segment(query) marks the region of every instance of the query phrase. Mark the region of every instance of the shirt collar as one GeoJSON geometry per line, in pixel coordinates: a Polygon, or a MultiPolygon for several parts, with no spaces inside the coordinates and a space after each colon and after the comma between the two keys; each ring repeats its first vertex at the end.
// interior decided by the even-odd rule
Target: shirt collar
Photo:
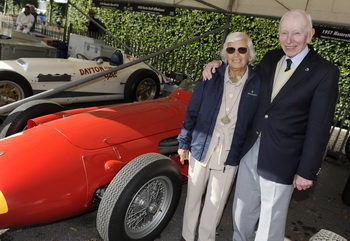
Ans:
{"type": "Polygon", "coordinates": [[[286,56],[286,59],[291,59],[292,61],[292,66],[291,66],[292,68],[299,65],[308,53],[310,49],[309,48],[307,45],[300,53],[295,56],[291,58],[290,58],[286,56]]]}

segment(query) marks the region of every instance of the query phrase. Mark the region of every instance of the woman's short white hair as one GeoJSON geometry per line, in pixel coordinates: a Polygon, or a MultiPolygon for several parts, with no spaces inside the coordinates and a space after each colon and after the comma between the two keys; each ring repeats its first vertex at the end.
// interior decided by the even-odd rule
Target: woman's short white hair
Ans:
{"type": "Polygon", "coordinates": [[[253,43],[249,36],[246,33],[242,32],[233,32],[229,34],[226,39],[223,47],[220,54],[221,58],[226,64],[227,60],[226,56],[227,56],[226,50],[228,43],[233,42],[241,41],[242,40],[247,41],[248,46],[249,62],[251,62],[255,59],[256,55],[254,48],[253,43]]]}

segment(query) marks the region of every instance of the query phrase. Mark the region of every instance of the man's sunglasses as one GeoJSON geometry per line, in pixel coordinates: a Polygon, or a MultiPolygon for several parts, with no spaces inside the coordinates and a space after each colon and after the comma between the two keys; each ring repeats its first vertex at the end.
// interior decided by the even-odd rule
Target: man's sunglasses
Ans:
{"type": "MultiPolygon", "coordinates": [[[[240,54],[246,54],[248,50],[248,49],[244,47],[240,47],[237,49],[240,54]]],[[[236,49],[233,47],[228,47],[227,46],[226,51],[228,54],[232,54],[234,53],[236,49]]]]}

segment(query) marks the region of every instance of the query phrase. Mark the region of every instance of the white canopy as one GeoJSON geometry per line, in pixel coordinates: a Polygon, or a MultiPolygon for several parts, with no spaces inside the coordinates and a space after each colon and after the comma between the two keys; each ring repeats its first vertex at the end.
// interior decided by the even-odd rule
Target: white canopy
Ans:
{"type": "Polygon", "coordinates": [[[340,27],[350,27],[350,0],[158,0],[160,1],[152,0],[110,0],[107,2],[122,2],[154,5],[157,6],[199,9],[213,11],[228,12],[240,14],[259,16],[266,17],[279,18],[287,11],[293,9],[305,9],[312,17],[314,22],[319,24],[332,25],[340,27]]]}

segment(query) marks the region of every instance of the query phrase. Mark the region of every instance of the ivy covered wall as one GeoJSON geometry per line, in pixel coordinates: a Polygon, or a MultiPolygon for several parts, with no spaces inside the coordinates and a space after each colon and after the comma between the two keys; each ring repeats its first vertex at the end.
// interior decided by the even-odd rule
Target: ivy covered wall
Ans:
{"type": "MultiPolygon", "coordinates": [[[[137,46],[137,53],[143,56],[151,51],[155,51],[169,47],[225,25],[227,18],[226,14],[195,10],[183,9],[176,9],[176,16],[166,16],[102,8],[95,8],[97,14],[104,23],[108,31],[124,43],[130,43],[134,46],[137,46]]],[[[316,51],[339,67],[341,74],[339,85],[340,85],[340,93],[337,111],[337,119],[350,119],[347,108],[349,105],[350,65],[350,43],[337,41],[314,38],[312,45],[316,51]]],[[[278,47],[278,38],[277,34],[278,20],[268,19],[248,16],[232,15],[229,23],[230,27],[230,31],[240,31],[248,33],[253,40],[257,54],[257,58],[253,64],[258,63],[266,52],[271,49],[278,47]]],[[[221,44],[223,40],[224,32],[215,34],[189,45],[181,51],[185,53],[185,58],[180,60],[186,62],[183,72],[186,72],[188,68],[196,68],[194,79],[200,78],[200,73],[204,64],[214,59],[218,59],[221,44]]],[[[63,17],[63,24],[70,24],[76,29],[86,30],[84,23],[88,19],[72,6],[49,1],[47,5],[50,16],[53,22],[59,17],[63,17]]],[[[71,0],[71,2],[84,12],[87,13],[91,6],[91,0],[71,0]]],[[[171,63],[164,63],[174,67],[177,60],[175,56],[171,63]]]]}
{"type": "MultiPolygon", "coordinates": [[[[159,48],[159,49],[172,46],[177,43],[184,41],[214,29],[224,26],[227,18],[226,14],[184,9],[176,9],[176,16],[166,16],[102,8],[98,9],[96,7],[97,14],[106,25],[108,31],[118,38],[123,41],[129,40],[133,42],[139,42],[146,46],[154,46],[159,48]]],[[[278,38],[277,34],[278,20],[238,15],[232,15],[230,25],[230,31],[240,31],[247,32],[253,40],[257,54],[257,63],[268,50],[278,47],[278,38]]],[[[350,78],[350,61],[349,59],[350,43],[314,38],[313,45],[316,51],[343,69],[341,69],[342,77],[350,78]]],[[[218,57],[218,52],[213,53],[213,47],[216,52],[223,38],[223,32],[210,37],[204,45],[202,50],[210,54],[203,55],[207,61],[218,57]]],[[[85,29],[84,23],[88,20],[78,11],[70,6],[68,12],[68,22],[73,24],[74,28],[78,28],[85,29]]],[[[91,1],[79,0],[73,0],[74,4],[85,13],[91,8],[91,1]]]]}
{"type": "MultiPolygon", "coordinates": [[[[227,18],[226,14],[195,10],[183,9],[176,9],[176,16],[167,16],[101,8],[96,10],[98,15],[106,25],[107,30],[122,41],[125,42],[129,41],[138,45],[138,51],[142,53],[144,49],[163,49],[171,46],[225,25],[227,18]]],[[[341,74],[339,85],[340,87],[340,99],[337,106],[336,119],[345,121],[347,127],[349,124],[349,116],[347,108],[349,105],[350,65],[350,43],[324,39],[314,38],[312,45],[316,51],[339,67],[341,74]]],[[[278,20],[267,19],[249,16],[233,15],[230,22],[230,32],[235,31],[247,32],[252,39],[257,53],[255,64],[259,62],[264,54],[269,50],[279,46],[277,32],[278,24],[278,20]]],[[[200,70],[204,64],[211,60],[218,58],[221,44],[224,36],[223,31],[190,45],[185,51],[188,57],[186,61],[191,62],[193,58],[196,59],[196,63],[189,63],[193,65],[198,65],[200,70]]],[[[74,28],[78,28],[85,29],[84,22],[88,20],[78,11],[70,6],[68,10],[68,22],[73,24],[74,28]]],[[[73,0],[74,4],[85,13],[91,8],[91,1],[79,0],[73,0]]],[[[200,71],[198,71],[194,78],[200,78],[200,71]]]]}

